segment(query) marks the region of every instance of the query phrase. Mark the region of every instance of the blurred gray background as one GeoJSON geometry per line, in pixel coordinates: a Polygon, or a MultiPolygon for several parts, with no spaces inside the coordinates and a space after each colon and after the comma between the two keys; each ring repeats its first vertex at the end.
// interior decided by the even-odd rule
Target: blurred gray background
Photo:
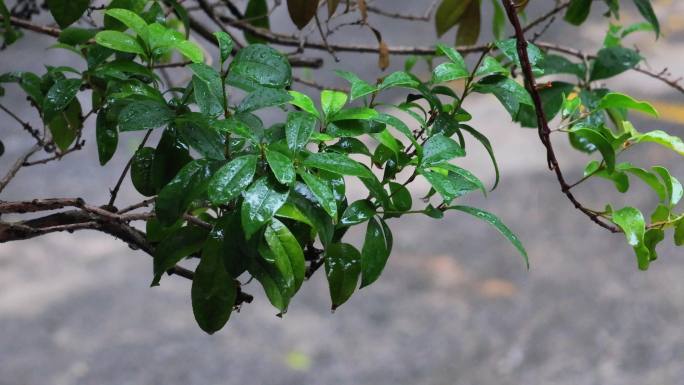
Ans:
{"type": "MultiPolygon", "coordinates": [[[[255,281],[245,287],[256,299],[232,316],[227,328],[209,337],[194,324],[190,303],[190,281],[165,276],[160,287],[150,289],[151,258],[106,235],[93,232],[55,234],[33,240],[0,245],[0,385],[47,384],[258,384],[269,385],[320,384],[434,385],[455,384],[684,384],[684,263],[682,251],[666,245],[648,272],[638,272],[634,256],[621,235],[612,235],[591,224],[561,194],[553,174],[545,169],[545,156],[535,131],[515,127],[499,103],[491,97],[473,96],[465,106],[476,117],[473,125],[489,135],[499,159],[503,178],[500,187],[486,198],[474,195],[462,201],[498,214],[524,241],[532,262],[528,272],[513,247],[489,226],[463,214],[449,213],[442,222],[419,216],[389,222],[395,234],[395,250],[380,281],[356,293],[348,303],[331,315],[324,273],[304,284],[284,318],[278,318],[255,281]]],[[[0,197],[4,200],[79,196],[95,204],[105,203],[110,188],[141,138],[133,134],[121,135],[119,151],[106,167],[98,166],[92,117],[85,132],[88,148],[51,164],[24,169],[0,197]]],[[[665,36],[655,43],[652,34],[640,34],[629,41],[640,48],[652,69],[670,68],[674,74],[684,74],[684,3],[655,0],[665,36]]],[[[684,136],[684,96],[643,75],[628,72],[611,83],[616,89],[653,102],[663,112],[661,121],[634,118],[639,130],[661,129],[684,136]]],[[[75,56],[62,50],[48,49],[51,39],[27,32],[26,37],[0,54],[0,71],[29,70],[43,73],[43,64],[83,66],[75,56]]],[[[608,182],[596,181],[581,187],[579,195],[589,206],[634,204],[645,209],[653,208],[653,196],[635,180],[630,194],[618,194],[608,182]]],[[[607,27],[597,10],[591,22],[579,29],[558,22],[543,39],[596,51],[607,27]]],[[[432,23],[398,23],[373,15],[370,22],[382,27],[389,45],[431,44],[435,32],[432,23]]],[[[314,74],[299,70],[299,74],[329,85],[343,85],[330,75],[334,67],[361,72],[368,80],[380,75],[374,55],[339,55],[342,61],[314,74]]],[[[642,167],[657,163],[671,167],[676,177],[684,178],[681,159],[654,145],[643,145],[625,158],[642,167]]],[[[29,137],[5,117],[0,132],[8,152],[0,159],[1,173],[32,144],[29,137]]],[[[559,156],[569,179],[576,180],[589,158],[571,151],[563,137],[557,137],[559,156]]],[[[494,176],[487,156],[472,142],[469,157],[462,163],[491,185],[494,176]]],[[[26,119],[38,124],[20,92],[11,86],[1,102],[26,119]]],[[[422,2],[378,1],[379,6],[410,13],[426,6],[422,2]]],[[[140,200],[127,179],[118,202],[120,206],[140,200]]],[[[334,41],[370,40],[367,31],[336,35],[334,41]]],[[[272,25],[290,25],[283,7],[273,16],[272,25]]],[[[547,10],[551,2],[531,1],[531,15],[547,10]]],[[[622,18],[623,25],[641,20],[629,6],[622,18]]],[[[404,59],[394,57],[393,68],[400,68],[404,59]]],[[[187,80],[188,73],[178,72],[174,79],[187,80]]],[[[416,199],[425,190],[420,185],[414,190],[416,199]]],[[[46,15],[36,21],[50,23],[46,15]]]]}

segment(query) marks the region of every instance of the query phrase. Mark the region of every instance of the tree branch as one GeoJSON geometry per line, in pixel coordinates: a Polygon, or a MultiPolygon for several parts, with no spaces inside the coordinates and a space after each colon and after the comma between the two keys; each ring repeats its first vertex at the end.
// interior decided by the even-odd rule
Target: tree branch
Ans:
{"type": "Polygon", "coordinates": [[[510,0],[501,0],[504,6],[508,17],[515,30],[517,45],[517,49],[520,61],[521,69],[524,75],[526,87],[532,98],[534,105],[537,119],[538,133],[541,141],[547,151],[547,161],[550,169],[555,172],[557,178],[563,192],[576,208],[585,214],[594,222],[608,230],[614,233],[621,232],[618,228],[605,222],[593,211],[588,209],[581,204],[571,192],[559,165],[550,137],[550,129],[548,125],[548,121],[544,111],[541,97],[537,89],[536,84],[527,50],[528,44],[521,26],[514,3],[510,0]]]}

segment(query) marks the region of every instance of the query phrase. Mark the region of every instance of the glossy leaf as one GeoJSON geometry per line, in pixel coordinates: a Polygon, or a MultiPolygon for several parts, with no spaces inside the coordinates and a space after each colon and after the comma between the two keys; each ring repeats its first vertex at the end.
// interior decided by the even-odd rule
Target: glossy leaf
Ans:
{"type": "Polygon", "coordinates": [[[310,114],[320,118],[320,114],[316,108],[313,101],[309,96],[294,90],[290,90],[289,93],[292,98],[289,103],[297,107],[310,114]]]}
{"type": "Polygon", "coordinates": [[[421,166],[426,167],[447,161],[457,157],[461,157],[465,156],[465,152],[461,146],[452,139],[441,134],[437,134],[428,139],[423,146],[423,157],[421,161],[421,166]]]}
{"type": "Polygon", "coordinates": [[[471,215],[488,223],[496,229],[513,244],[518,251],[523,257],[526,265],[529,269],[529,262],[528,255],[523,245],[518,237],[496,216],[488,212],[478,208],[468,206],[464,206],[450,206],[449,209],[461,211],[471,215]]]}
{"type": "Polygon", "coordinates": [[[267,107],[280,106],[290,101],[292,97],[290,95],[286,90],[263,87],[259,87],[254,91],[247,95],[237,107],[237,112],[249,112],[267,107]]]}
{"type": "Polygon", "coordinates": [[[292,80],[291,68],[288,59],[274,49],[268,46],[260,44],[252,44],[240,50],[236,55],[230,66],[230,77],[235,78],[239,81],[243,81],[267,87],[280,88],[284,88],[290,85],[292,80]]]}
{"type": "Polygon", "coordinates": [[[224,160],[225,142],[225,138],[220,132],[210,125],[209,121],[202,114],[190,112],[175,120],[177,130],[183,141],[189,145],[205,158],[220,160],[224,160]]]}
{"type": "Polygon", "coordinates": [[[48,127],[55,143],[62,152],[67,151],[76,138],[83,125],[82,112],[80,104],[78,100],[74,99],[64,110],[57,113],[54,116],[48,123],[48,127]]]}
{"type": "Polygon", "coordinates": [[[362,280],[360,288],[366,287],[376,281],[379,277],[384,269],[392,248],[392,235],[387,226],[382,219],[371,218],[368,223],[364,242],[361,255],[361,262],[362,280]]]}
{"type": "Polygon", "coordinates": [[[241,194],[250,184],[256,171],[257,161],[256,155],[245,155],[235,158],[223,166],[212,176],[207,189],[209,198],[215,205],[226,204],[241,194]]]}
{"type": "Polygon", "coordinates": [[[81,79],[60,79],[55,81],[46,94],[42,104],[44,119],[49,121],[54,117],[56,113],[65,109],[75,98],[81,86],[81,79]]]}
{"type": "Polygon", "coordinates": [[[118,116],[119,131],[131,131],[152,129],[165,126],[173,119],[173,111],[168,108],[166,104],[153,100],[143,100],[134,102],[129,104],[121,110],[118,116]]]}
{"type": "Polygon", "coordinates": [[[335,243],[326,248],[325,255],[325,267],[333,310],[340,306],[350,298],[356,288],[361,272],[361,254],[354,246],[344,243],[335,243]]]}
{"type": "Polygon", "coordinates": [[[664,184],[668,193],[670,206],[674,206],[677,205],[684,195],[684,190],[681,183],[674,177],[670,173],[666,168],[659,166],[652,167],[653,171],[657,173],[660,177],[664,184]]]}
{"type": "Polygon", "coordinates": [[[644,270],[648,269],[650,262],[650,254],[648,248],[644,245],[645,225],[645,221],[643,215],[638,209],[631,207],[626,207],[613,213],[612,219],[615,224],[622,229],[629,245],[633,247],[637,256],[637,260],[639,269],[644,270]]]}
{"type": "Polygon", "coordinates": [[[317,122],[315,116],[305,112],[290,112],[287,117],[285,128],[286,141],[289,149],[296,152],[304,148],[309,140],[316,127],[317,122]]]}
{"type": "Polygon", "coordinates": [[[497,161],[494,152],[493,148],[490,142],[486,136],[482,134],[478,131],[471,127],[466,125],[461,125],[460,128],[465,131],[469,133],[481,143],[485,148],[489,155],[493,165],[495,173],[495,181],[492,190],[496,188],[499,182],[500,178],[500,173],[497,161]]]}
{"type": "Polygon", "coordinates": [[[636,66],[642,59],[638,52],[632,49],[617,46],[600,49],[592,66],[590,79],[592,81],[610,78],[620,74],[636,66]]]}
{"type": "Polygon", "coordinates": [[[363,107],[354,107],[341,110],[332,116],[329,120],[334,122],[338,121],[349,120],[365,120],[372,119],[378,116],[378,112],[374,109],[363,107]]]}
{"type": "Polygon", "coordinates": [[[350,226],[362,223],[367,221],[374,216],[376,212],[375,208],[372,203],[368,200],[359,200],[354,202],[346,208],[340,219],[339,224],[343,226],[350,226]]]}
{"type": "Polygon", "coordinates": [[[490,93],[496,96],[501,103],[514,119],[517,115],[521,104],[532,106],[534,105],[530,96],[526,89],[521,85],[515,81],[507,77],[498,75],[493,75],[482,79],[474,84],[474,91],[480,93],[486,94],[490,93]]]}
{"type": "Polygon", "coordinates": [[[276,185],[267,178],[263,177],[254,182],[243,194],[244,199],[241,208],[241,221],[245,235],[247,239],[251,238],[263,225],[270,221],[278,210],[285,202],[288,196],[288,191],[276,185]]]}
{"type": "Polygon", "coordinates": [[[372,93],[376,91],[376,88],[372,86],[365,81],[359,78],[356,74],[346,71],[336,70],[335,73],[349,82],[351,87],[350,92],[350,97],[352,101],[360,97],[365,96],[372,93]]]}
{"type": "Polygon", "coordinates": [[[273,174],[280,183],[288,185],[294,183],[296,176],[293,161],[285,155],[277,151],[267,149],[265,152],[266,159],[273,174]]]}
{"type": "Polygon", "coordinates": [[[232,39],[228,33],[221,31],[217,31],[213,33],[216,38],[219,45],[219,50],[221,63],[225,62],[231,54],[234,44],[232,39]]]}
{"type": "Polygon", "coordinates": [[[331,116],[337,113],[343,108],[346,103],[348,98],[346,94],[342,92],[329,90],[323,90],[321,93],[321,105],[323,112],[325,116],[331,116]]]}
{"type": "Polygon", "coordinates": [[[123,32],[107,30],[105,31],[98,32],[95,37],[96,42],[100,45],[113,50],[130,53],[138,54],[145,57],[145,50],[133,36],[123,33],[123,32]]]}
{"type": "Polygon", "coordinates": [[[329,182],[307,172],[300,172],[300,175],[308,188],[317,202],[335,222],[337,219],[337,204],[331,186],[329,182]]]}
{"type": "Polygon", "coordinates": [[[656,143],[673,151],[680,155],[684,156],[684,143],[679,137],[670,135],[663,131],[659,130],[655,130],[642,134],[636,135],[632,140],[637,143],[643,143],[645,142],[656,143]]]}
{"type": "Polygon", "coordinates": [[[289,286],[291,286],[293,295],[297,291],[303,282],[306,270],[303,251],[299,243],[295,237],[283,223],[276,219],[272,219],[266,228],[264,234],[264,238],[268,246],[272,253],[276,258],[277,263],[289,264],[287,271],[291,272],[293,281],[289,286]]]}
{"type": "Polygon", "coordinates": [[[612,92],[605,95],[600,101],[598,107],[603,109],[614,108],[620,108],[631,109],[639,111],[655,117],[659,116],[657,111],[650,103],[642,101],[638,101],[627,95],[612,92]]]}
{"type": "Polygon", "coordinates": [[[151,286],[158,286],[162,276],[167,270],[171,269],[180,261],[184,258],[201,250],[208,235],[209,231],[199,227],[189,225],[177,229],[163,239],[159,244],[154,251],[153,260],[153,267],[154,277],[151,286]]]}
{"type": "Polygon", "coordinates": [[[145,196],[152,196],[156,194],[156,188],[152,176],[152,166],[154,161],[155,149],[148,147],[143,147],[136,151],[132,159],[130,172],[133,185],[138,192],[145,196]]]}
{"type": "Polygon", "coordinates": [[[615,157],[616,159],[615,151],[612,146],[604,136],[597,131],[587,128],[580,128],[572,129],[573,134],[580,138],[581,138],[596,147],[603,157],[605,162],[607,171],[611,174],[615,167],[615,157]]]}
{"type": "Polygon", "coordinates": [[[651,0],[633,0],[638,10],[645,19],[652,25],[657,37],[660,35],[660,25],[657,17],[653,9],[651,4],[651,0]]]}
{"type": "Polygon", "coordinates": [[[436,84],[466,78],[470,75],[468,71],[460,66],[454,63],[442,63],[433,70],[432,77],[432,83],[436,84]]]}
{"type": "Polygon", "coordinates": [[[222,235],[223,229],[215,228],[210,234],[202,250],[202,255],[194,275],[192,283],[191,294],[193,313],[198,324],[207,334],[212,334],[221,329],[228,321],[235,304],[238,289],[237,284],[228,273],[224,265],[223,256],[224,240],[222,235]]]}
{"type": "Polygon", "coordinates": [[[206,64],[196,63],[189,66],[194,75],[193,78],[193,87],[195,99],[202,113],[212,116],[216,116],[224,112],[224,93],[220,74],[214,69],[206,64]]]}
{"type": "Polygon", "coordinates": [[[328,171],[337,174],[351,176],[356,176],[362,178],[367,178],[374,177],[370,170],[358,162],[342,154],[335,153],[329,152],[331,153],[312,153],[304,160],[302,164],[307,167],[328,171]]]}
{"type": "Polygon", "coordinates": [[[469,178],[453,173],[445,173],[423,169],[419,171],[428,181],[433,188],[438,192],[445,202],[449,203],[455,199],[476,190],[480,189],[480,185],[469,178]]]}
{"type": "Polygon", "coordinates": [[[162,188],[157,197],[155,204],[155,214],[162,225],[171,225],[177,221],[186,211],[194,200],[199,198],[205,194],[210,179],[216,169],[216,163],[206,160],[194,160],[183,167],[179,172],[167,185],[162,188]]]}
{"type": "Polygon", "coordinates": [[[105,10],[106,15],[115,19],[119,21],[138,35],[145,39],[147,34],[147,23],[136,13],[126,9],[116,8],[112,9],[105,10]]]}

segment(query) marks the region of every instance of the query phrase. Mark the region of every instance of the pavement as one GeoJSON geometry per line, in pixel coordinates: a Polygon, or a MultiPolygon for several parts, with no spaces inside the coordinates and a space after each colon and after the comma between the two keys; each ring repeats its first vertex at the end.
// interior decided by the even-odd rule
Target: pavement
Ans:
{"type": "MultiPolygon", "coordinates": [[[[0,246],[0,385],[251,384],[268,385],[325,384],[429,385],[470,384],[647,385],[684,384],[684,262],[681,251],[669,246],[659,248],[661,258],[646,272],[638,272],[633,254],[621,235],[612,235],[593,225],[564,199],[552,174],[545,169],[544,154],[535,132],[511,126],[504,110],[494,100],[484,96],[473,99],[467,106],[476,118],[474,125],[489,134],[501,164],[503,178],[500,187],[486,198],[475,195],[462,201],[498,214],[520,237],[530,253],[531,268],[528,272],[514,248],[489,226],[463,214],[450,213],[441,221],[419,216],[389,222],[395,235],[395,248],[384,274],[375,284],[358,292],[332,315],[324,276],[320,273],[304,284],[284,318],[278,318],[256,282],[244,289],[256,296],[254,302],[233,315],[226,329],[210,337],[195,325],[190,304],[190,282],[165,276],[160,287],[150,289],[151,259],[106,235],[92,232],[53,235],[0,246]]],[[[100,203],[140,137],[126,135],[113,161],[101,169],[93,146],[55,163],[22,171],[2,196],[6,200],[54,196],[78,196],[100,203]]],[[[615,81],[617,89],[672,107],[660,122],[637,118],[638,127],[684,135],[681,109],[684,99],[644,76],[628,74],[615,81]]],[[[684,74],[679,54],[684,48],[681,26],[684,9],[680,2],[659,1],[667,36],[654,45],[647,39],[637,42],[655,69],[668,64],[672,72],[684,74]]],[[[74,59],[57,50],[45,50],[40,59],[24,53],[35,44],[48,44],[48,40],[32,36],[0,54],[0,71],[30,68],[38,71],[43,62],[68,63],[74,59]]],[[[578,195],[592,207],[609,201],[617,207],[630,203],[646,209],[653,206],[650,194],[635,183],[635,190],[622,196],[609,183],[598,181],[585,184],[578,195]]],[[[670,166],[676,176],[684,178],[681,159],[649,144],[628,155],[629,160],[642,165],[656,163],[670,166]]],[[[0,134],[8,152],[0,159],[2,169],[30,143],[19,130],[2,126],[0,134]]],[[[563,138],[557,142],[564,169],[571,179],[577,178],[589,158],[572,152],[563,138]]],[[[485,153],[474,149],[463,164],[491,185],[493,174],[485,153]]],[[[596,47],[603,33],[602,24],[594,23],[580,30],[579,46],[596,47]]],[[[339,67],[372,68],[375,58],[354,59],[344,56],[339,67]]],[[[404,32],[408,44],[421,33],[432,33],[432,25],[404,32]]],[[[135,202],[138,198],[127,181],[122,191],[121,202],[135,202]]],[[[29,117],[22,100],[9,100],[14,111],[29,117]]],[[[549,37],[568,41],[567,27],[549,37]]],[[[353,231],[352,242],[360,242],[361,231],[353,231]]],[[[95,137],[90,128],[86,139],[92,146],[95,137]]],[[[630,13],[624,16],[625,23],[638,17],[630,13]]],[[[416,197],[422,192],[420,184],[414,191],[416,197]]],[[[320,81],[334,81],[326,74],[320,81]]]]}

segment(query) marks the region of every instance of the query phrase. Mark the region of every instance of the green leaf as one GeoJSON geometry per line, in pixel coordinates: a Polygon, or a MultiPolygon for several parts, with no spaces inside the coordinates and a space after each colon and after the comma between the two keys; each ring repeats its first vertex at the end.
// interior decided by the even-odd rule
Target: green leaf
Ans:
{"type": "Polygon", "coordinates": [[[499,182],[500,178],[500,174],[498,166],[493,149],[491,144],[487,137],[482,134],[478,131],[471,127],[466,125],[460,125],[461,129],[469,133],[481,143],[485,148],[489,155],[493,165],[495,173],[495,182],[492,188],[493,191],[497,186],[499,182]]]}
{"type": "Polygon", "coordinates": [[[491,0],[494,10],[492,22],[492,31],[494,36],[496,40],[500,40],[502,37],[505,29],[506,21],[506,17],[503,8],[498,0],[491,0]]]}
{"type": "Polygon", "coordinates": [[[55,114],[54,118],[48,123],[48,127],[57,146],[62,152],[66,151],[76,138],[83,125],[82,112],[79,100],[75,99],[64,110],[55,114]]]}
{"type": "Polygon", "coordinates": [[[341,175],[356,176],[362,178],[369,178],[373,177],[372,172],[366,167],[360,163],[342,154],[330,152],[332,153],[311,153],[302,163],[303,165],[310,168],[314,168],[327,171],[341,175]]]}
{"type": "Polygon", "coordinates": [[[52,15],[55,20],[61,28],[65,28],[77,21],[85,12],[90,4],[90,0],[46,0],[46,4],[52,15]]]}
{"type": "Polygon", "coordinates": [[[153,100],[143,100],[130,103],[120,111],[118,117],[119,131],[131,131],[152,129],[168,125],[173,118],[173,111],[168,108],[166,104],[153,100]]]}
{"type": "Polygon", "coordinates": [[[224,160],[225,138],[221,133],[211,126],[208,120],[201,113],[190,112],[176,119],[175,122],[178,132],[183,140],[201,155],[206,158],[218,160],[224,160]]]}
{"type": "Polygon", "coordinates": [[[237,112],[249,112],[268,107],[283,105],[291,100],[291,97],[286,90],[263,87],[258,87],[257,89],[245,97],[237,108],[237,112]]]}
{"type": "Polygon", "coordinates": [[[260,244],[259,249],[259,254],[250,260],[248,267],[249,274],[256,278],[261,284],[270,303],[282,312],[286,311],[292,294],[291,289],[288,285],[288,280],[292,282],[292,273],[285,270],[289,264],[282,258],[278,258],[266,247],[260,244]]]}
{"type": "Polygon", "coordinates": [[[175,129],[171,128],[166,128],[162,134],[156,149],[152,171],[153,178],[155,187],[159,190],[174,178],[183,167],[192,160],[189,154],[189,150],[186,144],[181,141],[175,129]]]}
{"type": "Polygon", "coordinates": [[[565,15],[564,20],[574,25],[580,25],[585,22],[589,15],[591,10],[592,0],[571,0],[565,15]]]}
{"type": "MultiPolygon", "coordinates": [[[[244,17],[250,25],[268,30],[270,29],[269,12],[268,4],[266,0],[249,0],[244,15],[244,17]]],[[[253,34],[245,31],[244,33],[245,39],[249,44],[266,43],[266,40],[253,34]]]]}
{"type": "Polygon", "coordinates": [[[656,249],[657,244],[664,240],[665,236],[665,230],[653,228],[646,231],[644,238],[644,244],[648,250],[649,254],[650,261],[654,261],[657,260],[658,256],[656,249]]]}
{"type": "Polygon", "coordinates": [[[544,75],[561,74],[571,74],[582,80],[584,79],[586,70],[585,65],[574,63],[562,56],[549,54],[545,56],[543,60],[540,64],[540,68],[544,71],[544,75]]]}
{"type": "Polygon", "coordinates": [[[285,155],[275,150],[266,149],[265,154],[267,162],[277,180],[282,184],[291,185],[295,180],[296,176],[293,161],[285,155]]]}
{"type": "Polygon", "coordinates": [[[436,84],[455,80],[469,77],[469,72],[464,68],[457,64],[453,63],[442,63],[433,70],[432,75],[432,83],[436,84]]]}
{"type": "Polygon", "coordinates": [[[372,86],[365,81],[359,78],[356,74],[346,71],[336,70],[335,73],[350,83],[350,97],[352,101],[360,97],[365,96],[372,93],[376,91],[376,87],[372,86]]]}
{"type": "Polygon", "coordinates": [[[612,173],[615,168],[615,160],[616,158],[615,151],[610,143],[602,134],[592,129],[579,127],[572,130],[573,134],[596,147],[603,157],[608,173],[612,173]]]}
{"type": "Polygon", "coordinates": [[[443,54],[447,56],[452,63],[457,65],[460,68],[467,72],[467,67],[464,59],[460,53],[454,48],[438,42],[436,52],[438,54],[443,54]]]}
{"type": "Polygon", "coordinates": [[[205,195],[211,177],[216,169],[216,163],[211,161],[202,159],[193,161],[184,166],[174,178],[165,186],[160,191],[157,197],[155,205],[155,210],[156,216],[162,225],[171,225],[177,221],[185,212],[193,201],[205,195]]]}
{"type": "Polygon", "coordinates": [[[393,182],[389,182],[390,194],[391,199],[393,207],[395,211],[404,212],[411,210],[412,206],[412,198],[410,193],[407,188],[403,185],[398,183],[393,182]]]}
{"type": "Polygon", "coordinates": [[[376,281],[383,271],[389,256],[391,252],[393,240],[391,232],[383,220],[379,219],[371,218],[368,223],[364,242],[361,254],[361,263],[362,279],[360,288],[366,287],[376,281]]]}
{"type": "Polygon", "coordinates": [[[155,195],[157,191],[152,178],[152,166],[154,161],[155,149],[150,147],[144,147],[137,150],[133,157],[131,164],[131,169],[130,173],[132,182],[136,190],[144,196],[151,196],[155,195]]]}
{"type": "Polygon", "coordinates": [[[174,48],[180,52],[184,56],[191,61],[196,64],[204,62],[204,57],[202,49],[198,45],[191,41],[182,40],[174,43],[174,48]]]}
{"type": "Polygon", "coordinates": [[[51,120],[57,112],[64,110],[75,98],[81,86],[81,79],[57,79],[47,92],[42,105],[44,117],[47,121],[51,120]]]}
{"type": "Polygon", "coordinates": [[[634,248],[637,258],[639,269],[644,270],[648,269],[650,262],[650,254],[648,248],[644,245],[645,225],[645,221],[643,215],[638,209],[631,207],[626,207],[613,213],[612,219],[615,224],[622,229],[626,237],[628,244],[634,248]]]}
{"type": "Polygon", "coordinates": [[[674,241],[676,246],[680,246],[684,245],[684,220],[679,220],[676,225],[674,235],[674,241]]]}
{"type": "Polygon", "coordinates": [[[252,180],[256,171],[257,159],[257,155],[244,155],[236,158],[223,166],[214,174],[209,183],[208,188],[208,198],[216,205],[226,204],[241,194],[244,189],[248,187],[252,180]]]}
{"type": "Polygon", "coordinates": [[[519,239],[498,217],[488,212],[478,208],[467,206],[451,206],[447,209],[461,211],[471,215],[477,218],[485,221],[494,227],[505,237],[511,242],[523,257],[528,270],[529,268],[529,261],[527,252],[519,239]]]}
{"type": "Polygon", "coordinates": [[[670,206],[674,206],[677,205],[684,195],[684,191],[682,185],[676,178],[672,176],[666,168],[659,166],[652,167],[653,171],[657,173],[661,178],[667,190],[670,201],[670,206]]]}
{"type": "Polygon", "coordinates": [[[320,118],[320,114],[316,108],[312,99],[308,96],[304,94],[290,89],[289,93],[292,98],[289,103],[299,108],[308,113],[320,118]]]}
{"type": "Polygon", "coordinates": [[[201,112],[211,116],[217,116],[224,112],[224,92],[220,74],[213,68],[205,64],[200,63],[196,63],[189,66],[194,75],[193,78],[193,87],[195,98],[201,112]]]}
{"type": "Polygon", "coordinates": [[[147,23],[137,14],[129,10],[125,9],[117,8],[112,9],[105,10],[105,14],[119,21],[127,27],[134,31],[137,35],[142,37],[145,41],[147,38],[147,23]]]}
{"type": "Polygon", "coordinates": [[[367,221],[371,218],[376,214],[376,210],[373,204],[368,200],[359,200],[354,202],[346,208],[340,219],[339,225],[344,226],[350,226],[362,223],[367,221]]]}
{"type": "Polygon", "coordinates": [[[503,67],[499,61],[492,57],[486,56],[480,65],[477,69],[475,73],[475,77],[484,77],[492,75],[500,75],[509,76],[509,70],[503,67]]]}
{"type": "Polygon", "coordinates": [[[437,134],[428,139],[423,146],[423,157],[421,161],[421,166],[427,167],[450,160],[456,157],[461,157],[465,156],[465,152],[461,146],[452,139],[441,134],[437,134]]]}
{"type": "Polygon", "coordinates": [[[332,116],[339,112],[343,108],[346,103],[348,98],[346,94],[342,92],[329,90],[323,90],[320,97],[321,99],[321,105],[323,112],[326,117],[332,116]]]}
{"type": "Polygon", "coordinates": [[[236,301],[238,286],[226,270],[223,259],[224,247],[224,229],[216,226],[211,232],[203,247],[200,261],[195,271],[192,283],[191,294],[193,313],[199,327],[210,335],[221,329],[228,321],[236,301]]]}
{"type": "Polygon", "coordinates": [[[270,221],[278,210],[286,201],[289,193],[287,189],[284,189],[271,182],[268,178],[263,177],[254,182],[243,194],[244,200],[241,207],[241,222],[247,239],[251,238],[263,225],[270,221]]]}
{"type": "Polygon", "coordinates": [[[97,30],[93,29],[88,29],[76,27],[69,27],[62,30],[59,36],[58,41],[62,43],[74,46],[86,43],[96,35],[97,30]]]}
{"type": "Polygon", "coordinates": [[[223,63],[229,58],[233,48],[233,41],[229,34],[225,32],[221,31],[215,31],[214,35],[219,45],[219,50],[221,63],[223,63]]]}
{"type": "Polygon", "coordinates": [[[304,28],[314,17],[318,8],[319,0],[287,0],[287,4],[290,17],[293,22],[300,30],[304,28]]]}
{"type": "Polygon", "coordinates": [[[597,57],[594,61],[592,66],[590,79],[592,81],[610,78],[626,71],[636,66],[643,58],[635,50],[618,46],[613,47],[603,48],[598,52],[597,57]]]}
{"type": "Polygon", "coordinates": [[[458,23],[470,4],[472,0],[442,0],[442,1],[436,11],[435,16],[435,24],[438,37],[440,37],[453,27],[458,23]]]}
{"type": "Polygon", "coordinates": [[[629,173],[639,178],[656,192],[658,196],[660,201],[665,201],[668,199],[668,195],[666,187],[660,181],[656,175],[645,170],[640,168],[635,167],[629,163],[622,163],[618,165],[617,164],[616,169],[620,171],[629,173]]]}
{"type": "Polygon", "coordinates": [[[209,231],[206,229],[194,226],[185,226],[177,229],[163,239],[155,249],[153,257],[153,267],[154,277],[151,286],[158,286],[162,276],[168,270],[173,268],[182,259],[199,251],[206,241],[209,231]]]}
{"type": "Polygon", "coordinates": [[[130,35],[117,31],[112,31],[108,30],[104,31],[98,32],[95,37],[96,42],[100,45],[113,50],[130,53],[138,54],[144,57],[146,56],[144,49],[136,39],[130,35]]]}
{"type": "Polygon", "coordinates": [[[317,122],[315,116],[305,112],[289,112],[287,118],[285,129],[286,141],[290,150],[296,152],[304,148],[309,141],[310,138],[316,127],[317,122]]]}
{"type": "Polygon", "coordinates": [[[534,105],[530,96],[526,89],[521,85],[515,81],[507,77],[498,75],[493,75],[484,78],[474,84],[473,89],[476,92],[486,94],[494,94],[501,103],[511,115],[514,119],[520,109],[521,104],[532,106],[534,105]]]}
{"type": "Polygon", "coordinates": [[[653,27],[655,31],[657,38],[660,34],[660,25],[657,17],[651,5],[651,0],[633,0],[638,10],[641,14],[653,27]]]}
{"type": "Polygon", "coordinates": [[[408,73],[402,71],[398,71],[391,74],[384,78],[383,82],[379,85],[378,90],[381,90],[393,87],[400,87],[413,88],[417,87],[420,83],[415,77],[408,73]]]}
{"type": "MultiPolygon", "coordinates": [[[[517,41],[514,37],[510,39],[495,42],[498,49],[510,60],[520,66],[520,61],[517,48],[517,41]]],[[[528,44],[527,50],[529,61],[536,73],[539,70],[537,66],[544,60],[544,54],[535,44],[528,44]]]]}
{"type": "Polygon", "coordinates": [[[329,117],[329,121],[334,122],[346,120],[367,120],[375,118],[379,115],[377,111],[373,109],[365,107],[355,107],[351,108],[344,109],[338,112],[331,117],[329,117]]]}
{"type": "Polygon", "coordinates": [[[473,1],[471,0],[470,3],[459,21],[459,27],[457,32],[456,41],[456,45],[473,45],[477,43],[480,34],[481,26],[481,0],[473,1]]]}
{"type": "Polygon", "coordinates": [[[292,80],[291,68],[289,62],[286,57],[274,49],[268,46],[260,44],[252,44],[240,50],[236,55],[230,66],[230,78],[267,87],[278,88],[284,88],[290,85],[292,80]]]}
{"type": "Polygon", "coordinates": [[[283,223],[274,218],[268,225],[264,233],[264,238],[271,252],[276,258],[276,264],[282,263],[290,265],[284,270],[290,272],[292,279],[288,284],[292,291],[292,295],[298,290],[303,282],[306,272],[305,261],[303,251],[299,243],[295,237],[283,223]]]}
{"type": "Polygon", "coordinates": [[[638,101],[627,95],[610,92],[601,98],[598,108],[602,109],[615,108],[621,108],[637,110],[652,116],[657,117],[659,116],[658,112],[650,103],[643,101],[638,101]]]}
{"type": "MultiPolygon", "coordinates": [[[[551,81],[548,86],[538,91],[542,102],[542,108],[548,121],[551,121],[560,111],[565,100],[566,95],[568,95],[574,90],[575,86],[574,84],[557,81],[551,81]]],[[[537,128],[537,119],[536,111],[533,106],[525,104],[521,104],[515,120],[520,122],[523,127],[537,128]]]]}
{"type": "Polygon", "coordinates": [[[300,175],[306,185],[310,190],[317,202],[335,222],[337,219],[337,204],[331,186],[329,182],[307,172],[300,172],[300,175]]]}
{"type": "Polygon", "coordinates": [[[673,136],[661,130],[656,130],[645,133],[637,135],[631,139],[636,143],[640,143],[647,142],[656,143],[673,151],[680,155],[684,156],[684,143],[679,137],[673,136]]]}
{"type": "Polygon", "coordinates": [[[472,178],[467,177],[454,173],[434,171],[435,170],[420,169],[419,173],[425,177],[433,188],[441,195],[445,202],[449,203],[455,199],[477,190],[481,188],[480,184],[473,181],[472,178]]]}
{"type": "Polygon", "coordinates": [[[336,309],[350,298],[356,288],[361,271],[361,255],[355,247],[349,244],[343,243],[335,243],[326,248],[325,253],[325,267],[332,304],[332,310],[336,309]]]}

